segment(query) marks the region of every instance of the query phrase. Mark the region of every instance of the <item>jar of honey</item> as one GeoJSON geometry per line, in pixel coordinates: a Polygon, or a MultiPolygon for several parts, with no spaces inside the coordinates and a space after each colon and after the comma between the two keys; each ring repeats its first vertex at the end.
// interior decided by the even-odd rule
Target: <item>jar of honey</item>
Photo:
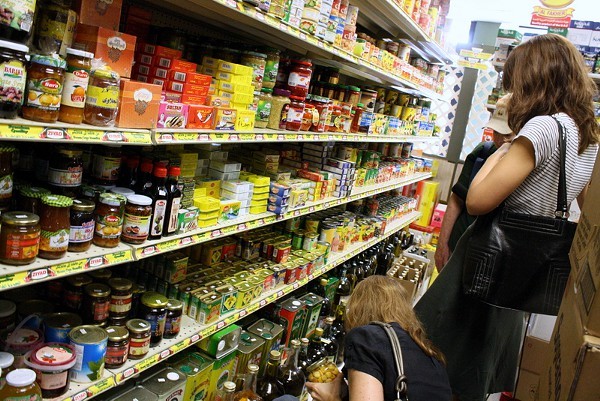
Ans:
{"type": "Polygon", "coordinates": [[[41,232],[41,236],[39,250],[39,256],[46,259],[57,259],[63,257],[67,252],[69,242],[70,220],[70,208],[73,201],[69,197],[58,195],[46,195],[41,199],[42,203],[40,220],[41,232]]]}
{"type": "Polygon", "coordinates": [[[2,214],[2,228],[0,231],[0,262],[12,265],[24,265],[34,262],[38,253],[40,238],[40,232],[39,217],[33,213],[19,212],[8,212],[2,214]]]}
{"type": "Polygon", "coordinates": [[[75,124],[81,124],[83,120],[84,109],[87,89],[90,77],[91,61],[94,56],[93,53],[71,48],[67,48],[66,53],[67,55],[66,60],[67,66],[64,83],[63,93],[59,115],[59,120],[63,122],[75,124]]]}
{"type": "Polygon", "coordinates": [[[87,97],[85,101],[84,114],[84,121],[89,124],[97,126],[114,126],[117,114],[120,89],[120,76],[114,71],[102,69],[92,71],[87,92],[87,97]]]}

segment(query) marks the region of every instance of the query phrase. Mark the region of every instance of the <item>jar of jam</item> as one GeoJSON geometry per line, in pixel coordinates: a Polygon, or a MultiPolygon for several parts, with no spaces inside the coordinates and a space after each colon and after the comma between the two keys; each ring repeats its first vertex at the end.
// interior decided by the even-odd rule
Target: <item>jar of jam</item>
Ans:
{"type": "Polygon", "coordinates": [[[147,238],[149,234],[151,217],[152,217],[152,198],[142,195],[129,195],[127,198],[127,203],[125,207],[124,219],[122,237],[121,237],[124,242],[135,244],[142,244],[147,238]]]}
{"type": "Polygon", "coordinates": [[[359,87],[353,86],[348,86],[347,88],[346,95],[346,99],[345,101],[352,104],[353,106],[357,106],[360,101],[361,97],[361,91],[359,87]]]}
{"type": "Polygon", "coordinates": [[[30,120],[48,123],[52,123],[56,122],[58,118],[63,88],[64,74],[66,66],[66,61],[55,54],[51,56],[37,55],[32,55],[29,68],[27,72],[27,82],[26,93],[22,113],[23,117],[30,120]]]}
{"type": "Polygon", "coordinates": [[[11,146],[2,146],[0,149],[0,210],[5,210],[9,208],[12,202],[13,188],[13,164],[12,166],[13,155],[15,148],[11,146]]]}
{"type": "Polygon", "coordinates": [[[262,88],[267,58],[267,54],[250,51],[244,51],[241,57],[241,64],[252,68],[252,84],[256,91],[260,91],[262,88]]]}
{"type": "Polygon", "coordinates": [[[127,200],[122,196],[117,194],[107,193],[102,193],[99,198],[99,202],[95,212],[95,228],[93,242],[97,246],[109,248],[117,247],[120,239],[123,224],[124,206],[127,200]]]}
{"type": "Polygon", "coordinates": [[[151,345],[156,345],[160,343],[163,337],[166,319],[168,299],[164,296],[156,292],[150,291],[143,294],[140,301],[138,316],[143,319],[149,322],[151,326],[151,345]]]}
{"type": "Polygon", "coordinates": [[[95,203],[89,200],[84,200],[74,199],[70,211],[70,227],[68,251],[71,252],[86,252],[91,246],[94,233],[95,222],[94,215],[95,203]]]}
{"type": "Polygon", "coordinates": [[[38,216],[34,214],[25,212],[8,212],[2,214],[1,218],[2,224],[0,232],[0,262],[11,265],[24,265],[34,262],[38,254],[39,248],[41,230],[38,216]]]}
{"type": "Polygon", "coordinates": [[[341,132],[342,130],[342,114],[341,107],[336,105],[335,104],[332,108],[331,116],[330,118],[330,122],[327,129],[327,132],[341,132]]]}
{"type": "Polygon", "coordinates": [[[66,283],[64,295],[64,306],[69,310],[78,313],[81,309],[81,307],[83,300],[84,287],[92,283],[92,278],[86,274],[80,274],[75,276],[71,276],[66,279],[66,283]]]}
{"type": "Polygon", "coordinates": [[[19,209],[28,212],[39,215],[41,207],[41,199],[42,197],[51,193],[48,189],[39,187],[23,187],[18,190],[19,198],[19,209]]]}
{"type": "Polygon", "coordinates": [[[128,358],[129,352],[130,335],[129,331],[126,327],[118,326],[110,326],[106,328],[108,336],[107,348],[105,358],[105,367],[109,369],[118,368],[125,364],[128,358]]]}
{"type": "Polygon", "coordinates": [[[27,43],[28,40],[32,31],[34,14],[36,10],[36,0],[29,1],[3,2],[3,13],[4,17],[0,19],[0,38],[21,43],[27,43]]]}
{"type": "Polygon", "coordinates": [[[291,92],[291,95],[296,96],[303,100],[306,98],[309,89],[312,72],[312,62],[305,60],[292,60],[292,65],[288,79],[288,87],[291,92]]]}
{"type": "Polygon", "coordinates": [[[305,106],[300,130],[305,131],[309,131],[313,124],[318,124],[319,119],[319,115],[314,105],[307,103],[305,106]]]}
{"type": "Polygon", "coordinates": [[[16,117],[23,103],[26,84],[26,59],[25,57],[29,50],[27,46],[22,45],[11,42],[0,40],[0,117],[12,119],[16,117]]]}
{"type": "Polygon", "coordinates": [[[330,113],[330,107],[328,99],[320,96],[312,96],[311,100],[314,107],[319,116],[319,119],[315,125],[314,120],[310,130],[314,132],[325,132],[326,127],[326,123],[330,113]]]}
{"type": "Polygon", "coordinates": [[[41,229],[41,236],[39,250],[39,257],[47,259],[58,259],[66,255],[68,249],[70,225],[70,208],[73,202],[71,198],[59,195],[46,195],[40,200],[42,201],[40,221],[41,229]]]}
{"type": "Polygon", "coordinates": [[[276,49],[269,49],[267,52],[267,57],[266,61],[262,87],[265,88],[274,89],[277,78],[277,75],[279,67],[280,52],[276,49]]]}
{"type": "Polygon", "coordinates": [[[167,315],[165,327],[164,338],[171,338],[175,337],[179,334],[181,325],[182,314],[183,310],[183,304],[181,301],[174,299],[169,299],[167,306],[167,315]]]}
{"type": "Polygon", "coordinates": [[[257,105],[256,115],[255,120],[255,128],[266,128],[268,124],[271,111],[273,98],[272,94],[273,90],[268,88],[262,88],[257,105]]]}
{"type": "Polygon", "coordinates": [[[115,186],[119,176],[122,154],[120,146],[116,145],[114,146],[103,146],[96,150],[93,156],[91,175],[96,183],[103,186],[115,186]]]}
{"type": "Polygon", "coordinates": [[[148,321],[141,319],[131,319],[126,322],[126,328],[128,329],[130,336],[129,353],[128,357],[135,360],[144,358],[148,353],[150,348],[151,334],[151,325],[148,321]]]}
{"type": "Polygon", "coordinates": [[[83,312],[84,323],[87,323],[95,325],[105,325],[109,316],[110,300],[111,290],[109,286],[99,283],[88,284],[84,289],[83,312]]]}
{"type": "Polygon", "coordinates": [[[285,129],[291,131],[299,131],[301,127],[304,114],[305,104],[302,97],[292,95],[290,98],[291,102],[289,105],[288,113],[287,113],[285,129]]]}
{"type": "Polygon", "coordinates": [[[351,125],[350,130],[351,133],[358,133],[359,131],[360,123],[362,116],[364,112],[365,111],[364,106],[362,103],[358,103],[358,105],[357,106],[353,108],[354,114],[351,125]]]}
{"type": "Polygon", "coordinates": [[[97,126],[114,126],[117,114],[120,89],[120,77],[116,72],[102,69],[92,71],[85,101],[84,114],[84,121],[89,124],[97,126]]]}
{"type": "Polygon", "coordinates": [[[94,282],[97,282],[102,283],[108,285],[108,281],[111,279],[112,275],[112,271],[108,269],[95,269],[97,270],[93,270],[88,273],[94,282]]]}
{"type": "Polygon", "coordinates": [[[126,317],[130,312],[132,304],[132,290],[133,284],[130,280],[123,278],[112,278],[107,282],[111,289],[110,308],[110,317],[126,317]]]}
{"type": "Polygon", "coordinates": [[[66,123],[79,124],[83,123],[83,118],[87,87],[89,82],[91,66],[91,60],[95,57],[93,53],[67,47],[66,52],[67,56],[66,58],[67,66],[64,83],[62,100],[59,115],[59,120],[66,123]]]}
{"type": "Polygon", "coordinates": [[[82,156],[83,152],[79,150],[64,148],[58,148],[52,153],[48,170],[48,183],[54,186],[75,188],[81,186],[83,174],[83,163],[82,156]]]}

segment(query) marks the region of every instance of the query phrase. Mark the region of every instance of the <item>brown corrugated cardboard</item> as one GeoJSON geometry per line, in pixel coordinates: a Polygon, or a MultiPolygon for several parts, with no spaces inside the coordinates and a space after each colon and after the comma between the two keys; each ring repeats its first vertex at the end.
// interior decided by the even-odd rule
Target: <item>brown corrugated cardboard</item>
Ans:
{"type": "Polygon", "coordinates": [[[540,374],[531,372],[522,369],[519,371],[519,375],[514,395],[514,398],[519,401],[539,401],[539,388],[540,374]]]}
{"type": "Polygon", "coordinates": [[[526,336],[523,347],[520,365],[519,368],[534,373],[540,373],[543,369],[546,357],[549,351],[549,342],[530,336],[526,336]]]}

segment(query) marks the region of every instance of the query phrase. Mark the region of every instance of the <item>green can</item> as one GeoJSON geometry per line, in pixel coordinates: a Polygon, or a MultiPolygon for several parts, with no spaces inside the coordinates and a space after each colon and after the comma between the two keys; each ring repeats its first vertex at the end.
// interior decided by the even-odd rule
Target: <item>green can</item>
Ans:
{"type": "Polygon", "coordinates": [[[266,319],[260,319],[248,328],[248,332],[262,338],[265,342],[263,347],[263,351],[261,356],[259,376],[263,375],[268,359],[269,352],[272,350],[279,350],[279,345],[284,329],[281,325],[274,323],[266,319]]]}
{"type": "Polygon", "coordinates": [[[265,340],[258,336],[243,330],[242,331],[239,340],[237,351],[234,373],[235,375],[246,374],[248,364],[254,364],[260,366],[265,340]]]}
{"type": "Polygon", "coordinates": [[[292,249],[297,250],[302,249],[305,234],[303,230],[298,230],[293,232],[292,237],[292,249]]]}

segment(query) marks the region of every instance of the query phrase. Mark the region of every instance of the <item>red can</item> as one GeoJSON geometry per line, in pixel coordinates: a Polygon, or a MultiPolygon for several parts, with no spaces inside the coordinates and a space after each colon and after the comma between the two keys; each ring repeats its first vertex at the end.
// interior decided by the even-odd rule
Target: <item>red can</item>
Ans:
{"type": "Polygon", "coordinates": [[[276,244],[273,251],[274,261],[277,263],[283,263],[287,262],[288,259],[291,251],[291,244],[288,242],[284,242],[282,243],[276,244]]]}

